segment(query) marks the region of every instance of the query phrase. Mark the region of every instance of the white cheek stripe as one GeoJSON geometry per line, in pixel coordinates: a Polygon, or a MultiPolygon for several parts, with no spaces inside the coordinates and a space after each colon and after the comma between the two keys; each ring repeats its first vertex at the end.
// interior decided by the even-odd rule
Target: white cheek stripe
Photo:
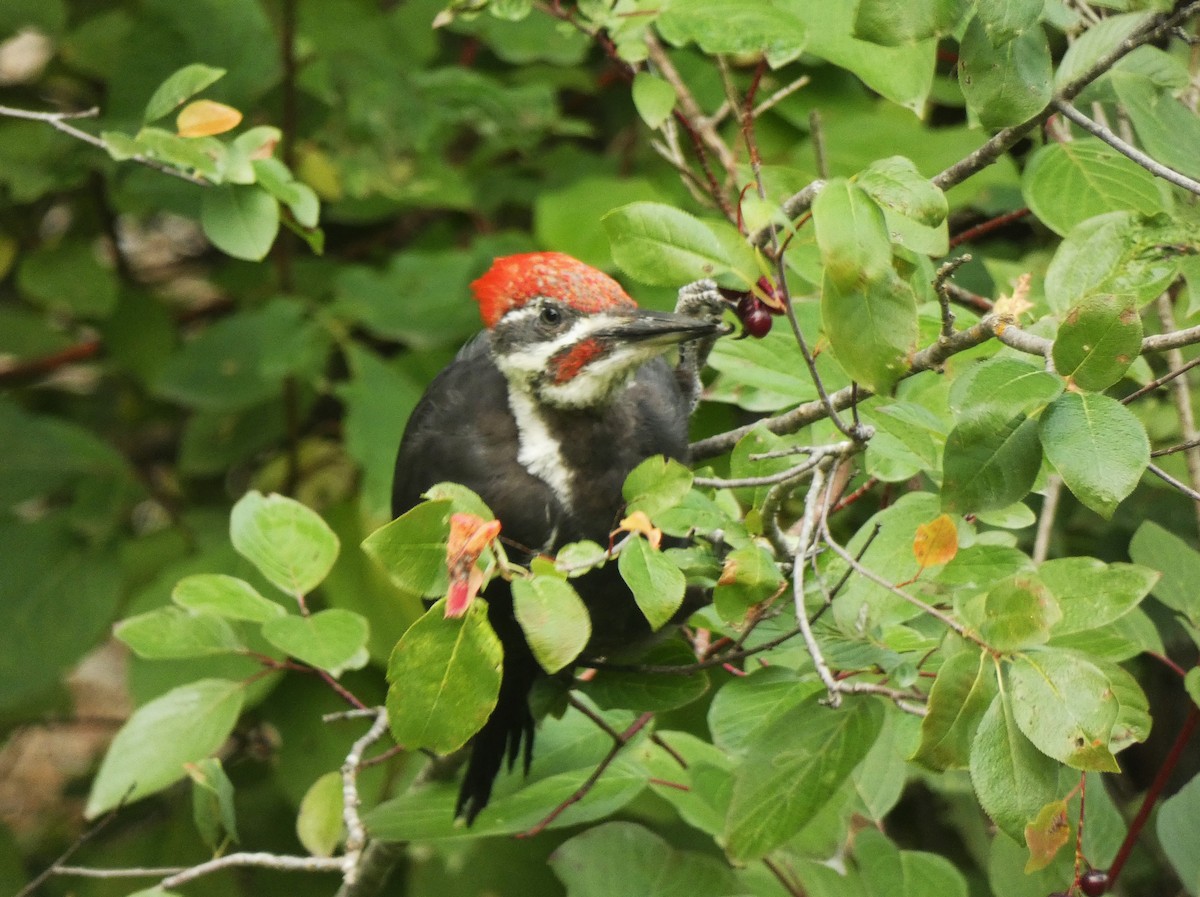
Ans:
{"type": "Polygon", "coordinates": [[[531,474],[546,482],[569,510],[573,504],[571,478],[562,456],[561,445],[547,427],[530,395],[520,388],[509,384],[509,404],[518,428],[519,441],[518,462],[531,474]]]}

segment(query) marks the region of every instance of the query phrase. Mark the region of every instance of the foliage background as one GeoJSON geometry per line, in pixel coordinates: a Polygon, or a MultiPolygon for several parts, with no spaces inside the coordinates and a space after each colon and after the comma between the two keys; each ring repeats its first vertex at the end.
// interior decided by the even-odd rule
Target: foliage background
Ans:
{"type": "MultiPolygon", "coordinates": [[[[386,520],[391,461],[406,417],[424,385],[478,326],[466,286],[497,254],[552,248],[615,271],[603,215],[630,202],[654,201],[714,218],[651,145],[662,100],[632,90],[608,50],[636,57],[640,23],[660,6],[626,2],[607,29],[616,49],[582,35],[545,9],[496,0],[489,11],[431,29],[443,0],[196,0],[8,0],[1,9],[0,105],[39,110],[101,109],[98,131],[136,133],[146,101],[172,72],[192,62],[227,70],[203,95],[242,110],[247,123],[281,128],[276,156],[321,199],[322,255],[310,251],[311,229],[284,227],[264,262],[229,257],[205,240],[203,188],[139,164],[120,161],[41,122],[0,119],[0,601],[0,717],[8,734],[0,764],[0,880],[19,886],[77,836],[85,781],[129,709],[201,676],[252,677],[260,668],[252,658],[142,661],[107,639],[113,621],[168,604],[172,586],[188,573],[227,572],[270,588],[228,542],[229,507],[249,489],[287,493],[321,512],[345,546],[319,600],[369,618],[372,665],[341,680],[368,703],[383,702],[382,663],[422,607],[390,585],[356,546],[386,520]]],[[[774,203],[824,174],[847,176],[900,153],[929,178],[976,150],[988,132],[1039,111],[1046,97],[965,97],[953,64],[964,31],[887,48],[849,40],[850,2],[827,3],[825,13],[774,3],[808,21],[808,54],[794,58],[785,40],[762,95],[803,75],[812,80],[755,122],[774,203]],[[815,110],[825,162],[814,151],[815,110]]],[[[978,297],[1013,293],[1018,275],[1032,273],[1033,320],[1060,311],[1045,287],[1049,262],[1074,224],[1115,209],[1149,214],[1168,207],[1136,167],[1101,169],[1127,189],[1064,181],[1031,187],[1027,163],[1046,138],[1037,133],[949,193],[949,234],[1042,200],[1042,208],[981,238],[955,282],[978,297]]],[[[316,778],[341,764],[349,739],[316,720],[341,702],[317,677],[294,673],[261,678],[224,759],[236,787],[244,847],[296,853],[296,809],[316,778]]],[[[935,775],[909,766],[903,799],[886,809],[888,834],[899,846],[948,856],[974,893],[1037,894],[1071,882],[1023,879],[1024,855],[992,835],[962,772],[935,775]]],[[[409,853],[404,894],[562,893],[545,858],[577,829],[523,841],[499,838],[438,843],[409,853]]],[[[1064,491],[1054,521],[1051,555],[1126,561],[1132,534],[1148,520],[1196,544],[1194,503],[1146,479],[1109,521],[1064,491]]],[[[135,805],[73,860],[112,866],[192,864],[205,858],[185,790],[135,805]]],[[[998,4],[1043,35],[1044,56],[1018,36],[1020,82],[1043,85],[1084,32],[1115,42],[1119,14],[1166,9],[1171,4],[1120,0],[1086,3],[998,4]]],[[[797,375],[764,357],[779,352],[780,323],[769,341],[731,351],[695,426],[699,437],[722,432],[789,397],[797,375]]],[[[1131,660],[1156,720],[1151,741],[1126,753],[1110,789],[1122,809],[1147,787],[1192,708],[1178,678],[1144,654],[1131,660]]],[[[900,450],[913,429],[893,428],[892,452],[870,462],[882,482],[836,523],[845,537],[939,466],[946,421],[900,450]]],[[[1176,39],[1157,62],[1190,119],[1172,120],[1173,137],[1139,129],[1138,140],[1173,164],[1195,168],[1195,52],[1176,39]]],[[[1194,324],[1194,219],[1180,198],[1169,207],[1185,248],[1164,282],[1149,275],[1134,291],[1172,282],[1177,327],[1194,324]]],[[[704,43],[681,36],[669,56],[702,108],[712,112],[726,99],[720,72],[704,43]]],[[[681,849],[720,855],[663,797],[645,794],[624,811],[681,849]]],[[[327,893],[330,879],[253,870],[206,880],[203,893],[327,893]]],[[[1148,836],[1128,873],[1130,894],[1177,887],[1161,846],[1148,836]]],[[[1172,399],[1160,393],[1135,407],[1157,447],[1186,438],[1172,399]]],[[[1189,667],[1196,649],[1164,604],[1145,604],[1169,655],[1189,667]]],[[[367,801],[399,787],[415,770],[403,756],[362,776],[367,801]]],[[[810,237],[791,261],[803,297],[818,293],[820,257],[810,237]]],[[[666,715],[658,725],[705,737],[708,699],[666,715]]],[[[53,879],[45,893],[128,894],[124,883],[53,879]]],[[[998,527],[1029,551],[1035,516],[1027,510],[998,527]]],[[[628,282],[641,303],[669,308],[674,288],[628,282]]],[[[721,124],[744,184],[752,181],[735,120],[721,124]]],[[[1115,387],[1126,394],[1164,370],[1141,359],[1115,387]]],[[[730,53],[734,82],[745,91],[758,57],[730,53]]],[[[784,893],[762,869],[742,883],[760,893],[784,893]]],[[[921,346],[937,337],[938,314],[923,306],[921,346]]],[[[1197,764],[1193,748],[1168,791],[1189,779],[1197,764]]],[[[1186,481],[1182,454],[1161,463],[1186,481]]],[[[254,239],[233,254],[261,255],[254,239]]],[[[716,671],[709,696],[731,679],[716,671]]],[[[581,17],[607,7],[579,3],[581,17]]]]}

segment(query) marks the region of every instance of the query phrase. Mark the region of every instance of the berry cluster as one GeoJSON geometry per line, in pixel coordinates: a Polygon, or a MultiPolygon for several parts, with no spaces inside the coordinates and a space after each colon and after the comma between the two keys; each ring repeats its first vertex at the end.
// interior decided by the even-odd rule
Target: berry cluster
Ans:
{"type": "Polygon", "coordinates": [[[785,298],[777,289],[773,281],[763,276],[756,284],[759,291],[766,297],[766,301],[754,292],[725,292],[726,297],[736,303],[735,313],[743,325],[743,333],[737,338],[743,338],[748,335],[758,339],[765,337],[772,328],[773,316],[783,314],[785,298]]]}

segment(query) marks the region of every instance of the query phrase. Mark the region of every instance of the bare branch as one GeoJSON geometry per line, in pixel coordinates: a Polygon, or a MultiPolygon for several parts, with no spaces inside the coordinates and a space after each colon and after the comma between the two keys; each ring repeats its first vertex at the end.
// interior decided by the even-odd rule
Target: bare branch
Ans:
{"type": "Polygon", "coordinates": [[[651,31],[646,31],[646,44],[650,61],[675,92],[681,114],[691,125],[702,142],[717,158],[724,171],[728,183],[736,182],[736,161],[730,148],[716,131],[710,121],[705,115],[665,50],[651,31]]]}
{"type": "MultiPolygon", "coordinates": [[[[818,399],[803,403],[790,411],[695,442],[691,446],[691,456],[694,461],[721,455],[732,449],[738,441],[758,427],[764,426],[771,432],[778,434],[793,433],[827,416],[826,404],[818,399]]],[[[996,335],[994,330],[1001,321],[996,315],[988,315],[970,327],[955,333],[951,339],[938,341],[913,355],[909,369],[901,376],[908,377],[924,371],[937,369],[949,357],[984,343],[996,335]]],[[[872,395],[865,387],[851,385],[828,395],[828,406],[840,411],[872,395]]],[[[1019,329],[1010,325],[1007,329],[1019,329]]]]}
{"type": "Polygon", "coordinates": [[[1053,104],[1064,116],[1156,176],[1184,189],[1194,194],[1200,195],[1200,182],[1195,180],[1160,163],[1134,146],[1128,143],[1105,126],[1090,119],[1065,100],[1056,99],[1053,104]]]}
{"type": "MultiPolygon", "coordinates": [[[[108,152],[108,146],[102,138],[68,124],[68,120],[95,116],[99,114],[99,109],[94,107],[90,109],[77,112],[42,112],[21,109],[0,105],[0,116],[42,122],[61,132],[90,145],[108,152]]],[[[130,160],[199,186],[211,186],[210,182],[204,178],[193,175],[174,167],[139,154],[131,156],[130,160]]]]}
{"type": "Polygon", "coordinates": [[[1031,558],[1037,565],[1043,562],[1048,558],[1050,540],[1053,533],[1053,528],[1063,485],[1061,477],[1056,474],[1050,474],[1047,478],[1044,500],[1039,516],[1031,558]]]}
{"type": "Polygon", "coordinates": [[[366,842],[366,832],[359,814],[360,799],[357,778],[365,750],[382,738],[388,727],[388,718],[386,708],[377,706],[374,710],[375,719],[368,731],[354,742],[341,767],[343,787],[343,818],[347,832],[344,854],[342,858],[343,879],[346,886],[353,886],[357,878],[359,865],[366,842]]]}
{"type": "Polygon", "coordinates": [[[804,596],[805,557],[815,537],[819,521],[823,515],[822,499],[826,480],[825,467],[817,467],[813,473],[812,481],[806,496],[804,512],[796,545],[793,566],[793,592],[798,625],[816,672],[827,689],[827,702],[832,707],[838,707],[842,701],[837,682],[824,658],[809,621],[804,596]]]}

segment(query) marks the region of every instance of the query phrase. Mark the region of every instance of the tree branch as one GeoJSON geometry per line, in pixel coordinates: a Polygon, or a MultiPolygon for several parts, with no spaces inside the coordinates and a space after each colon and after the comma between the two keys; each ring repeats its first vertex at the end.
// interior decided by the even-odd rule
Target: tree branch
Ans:
{"type": "Polygon", "coordinates": [[[1156,176],[1199,196],[1200,194],[1200,182],[1195,180],[1160,163],[1134,146],[1128,143],[1103,125],[1090,119],[1065,100],[1057,99],[1052,104],[1069,120],[1098,138],[1156,176]]]}

